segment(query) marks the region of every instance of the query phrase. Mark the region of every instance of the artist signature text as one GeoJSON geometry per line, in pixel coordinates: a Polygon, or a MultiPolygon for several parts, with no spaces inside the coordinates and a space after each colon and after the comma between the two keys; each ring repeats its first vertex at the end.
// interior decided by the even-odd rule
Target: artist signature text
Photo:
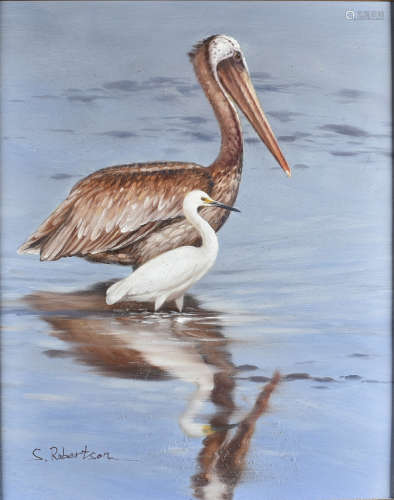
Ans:
{"type": "Polygon", "coordinates": [[[51,446],[46,450],[39,448],[33,449],[32,454],[33,459],[39,461],[60,461],[69,459],[90,460],[116,460],[109,451],[98,452],[89,450],[86,444],[84,447],[79,450],[71,451],[67,450],[63,447],[51,446]]]}

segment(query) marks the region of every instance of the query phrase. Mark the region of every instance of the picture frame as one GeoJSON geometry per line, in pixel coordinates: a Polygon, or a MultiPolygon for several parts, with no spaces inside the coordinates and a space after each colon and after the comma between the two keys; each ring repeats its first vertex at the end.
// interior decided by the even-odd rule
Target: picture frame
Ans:
{"type": "MultiPolygon", "coordinates": [[[[328,2],[93,1],[1,2],[2,46],[2,341],[3,499],[184,499],[188,498],[379,499],[391,497],[391,164],[392,160],[390,2],[328,2]],[[195,214],[217,230],[217,261],[186,289],[182,312],[169,294],[164,302],[125,300],[108,305],[108,288],[177,247],[198,248],[201,240],[187,238],[182,201],[190,189],[202,189],[204,208],[195,214]],[[130,229],[137,219],[135,205],[124,224],[114,210],[120,236],[139,230],[135,242],[152,236],[152,246],[142,246],[135,264],[127,257],[135,250],[120,240],[108,247],[112,229],[103,229],[103,247],[95,246],[94,231],[121,199],[120,190],[128,190],[124,203],[145,205],[143,223],[130,229]],[[231,161],[220,163],[223,177],[211,169],[224,149],[233,150],[239,116],[243,137],[237,157],[243,164],[230,179],[231,161]],[[152,202],[152,192],[162,189],[148,177],[128,183],[136,167],[144,174],[150,161],[168,185],[152,202]],[[210,214],[212,200],[239,209],[216,227],[210,214]],[[104,167],[126,165],[105,185],[86,177],[104,167]],[[85,254],[77,228],[92,227],[85,254]],[[41,224],[62,203],[67,203],[43,231],[41,224]],[[220,118],[224,105],[233,113],[231,124],[220,118]],[[196,53],[207,58],[204,68],[197,68],[196,53]],[[178,233],[164,232],[179,223],[178,233]],[[216,182],[222,197],[213,197],[216,182]],[[63,231],[55,246],[48,243],[63,231]],[[283,161],[292,169],[289,178],[283,161]]],[[[168,281],[184,263],[182,254],[175,254],[169,270],[157,267],[150,288],[168,272],[168,281]]]]}

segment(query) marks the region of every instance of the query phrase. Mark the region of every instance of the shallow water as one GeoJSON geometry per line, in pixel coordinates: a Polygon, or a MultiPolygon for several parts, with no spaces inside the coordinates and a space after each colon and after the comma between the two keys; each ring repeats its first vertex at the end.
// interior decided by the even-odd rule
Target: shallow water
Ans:
{"type": "Polygon", "coordinates": [[[82,3],[72,9],[66,4],[10,4],[2,6],[4,51],[4,70],[3,213],[2,264],[3,324],[3,454],[4,498],[145,499],[219,498],[305,500],[388,496],[391,380],[390,339],[390,135],[387,22],[343,24],[343,6],[284,5],[289,13],[284,19],[272,5],[249,4],[250,27],[238,28],[234,20],[246,11],[232,3],[219,25],[206,18],[205,9],[217,20],[222,3],[154,6],[160,12],[167,53],[177,53],[176,61],[143,65],[157,56],[157,47],[144,32],[152,21],[143,4],[116,3],[109,19],[105,5],[82,3]],[[294,176],[287,180],[245,122],[245,165],[237,206],[243,213],[233,214],[219,234],[220,250],[214,269],[191,289],[182,315],[170,309],[155,314],[143,308],[108,308],[103,299],[108,283],[127,274],[129,269],[88,263],[76,258],[44,263],[32,256],[17,256],[15,249],[62,199],[79,177],[106,165],[149,159],[190,159],[207,165],[217,153],[219,137],[204,141],[204,134],[217,133],[214,119],[195,82],[183,52],[203,35],[195,26],[199,18],[206,20],[207,33],[224,31],[242,40],[255,84],[294,176]],[[351,62],[345,71],[341,55],[324,48],[334,32],[351,62]],[[252,23],[255,15],[276,22],[267,34],[252,23]],[[133,87],[118,84],[128,78],[136,79],[146,90],[133,87]],[[289,64],[299,53],[310,64],[289,64]],[[182,18],[177,38],[169,35],[182,18]],[[134,19],[140,20],[130,32],[125,27],[134,19]],[[130,78],[129,66],[143,68],[130,78]],[[325,57],[323,67],[317,63],[317,52],[325,57]],[[261,56],[259,47],[273,47],[261,56]],[[311,11],[316,23],[308,24],[311,11]]]}

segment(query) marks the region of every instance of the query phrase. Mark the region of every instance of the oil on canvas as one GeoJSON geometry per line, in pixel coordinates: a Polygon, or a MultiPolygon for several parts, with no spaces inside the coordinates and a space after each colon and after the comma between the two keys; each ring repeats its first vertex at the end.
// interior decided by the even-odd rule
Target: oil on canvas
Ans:
{"type": "Polygon", "coordinates": [[[391,364],[390,353],[390,214],[391,152],[389,7],[387,3],[267,2],[48,2],[2,2],[2,283],[3,325],[2,344],[3,496],[6,500],[27,499],[233,499],[297,500],[389,497],[391,364]]]}

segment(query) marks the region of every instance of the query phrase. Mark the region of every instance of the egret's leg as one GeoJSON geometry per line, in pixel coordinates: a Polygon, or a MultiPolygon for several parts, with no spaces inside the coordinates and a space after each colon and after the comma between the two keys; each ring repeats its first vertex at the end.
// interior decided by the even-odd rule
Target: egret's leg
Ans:
{"type": "Polygon", "coordinates": [[[160,296],[156,298],[155,303],[155,307],[154,305],[155,312],[159,310],[166,300],[167,297],[165,296],[160,296]]]}
{"type": "Polygon", "coordinates": [[[184,299],[184,295],[183,295],[174,300],[179,311],[180,312],[182,312],[183,308],[184,299]]]}

